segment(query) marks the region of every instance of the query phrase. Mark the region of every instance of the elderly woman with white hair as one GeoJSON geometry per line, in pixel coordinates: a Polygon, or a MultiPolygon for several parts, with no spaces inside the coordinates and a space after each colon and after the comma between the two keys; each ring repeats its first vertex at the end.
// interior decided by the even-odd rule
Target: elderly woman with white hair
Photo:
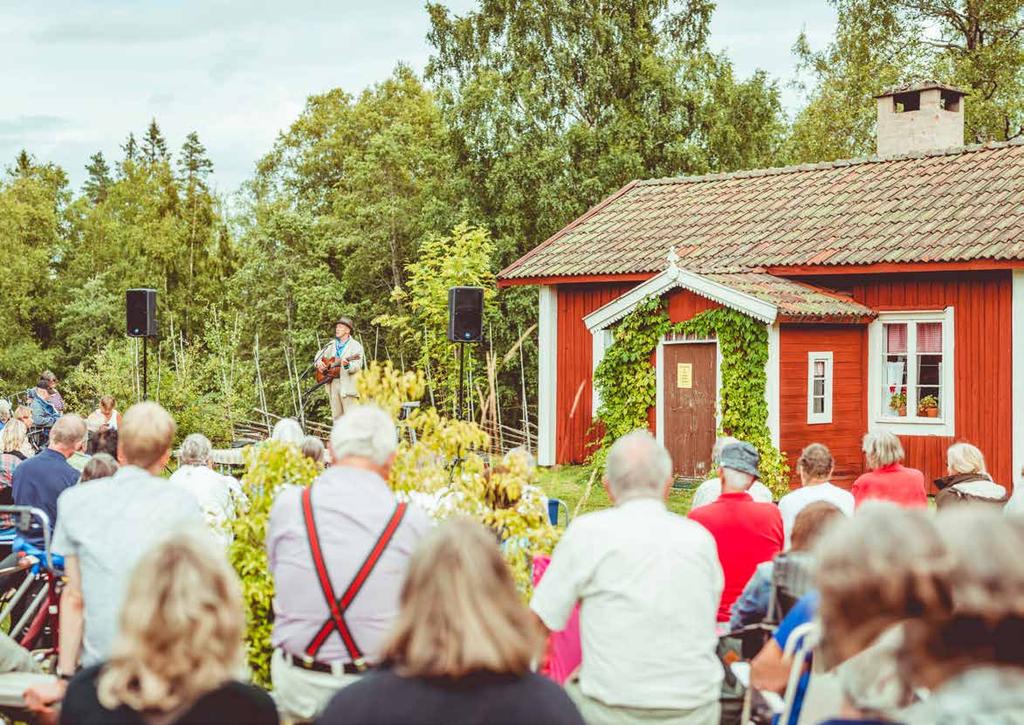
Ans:
{"type": "MultiPolygon", "coordinates": [[[[717,475],[700,484],[694,494],[691,504],[691,510],[715,502],[722,493],[722,481],[717,475]]],[[[737,438],[730,436],[721,436],[716,439],[711,452],[712,470],[717,471],[720,461],[721,453],[725,446],[739,442],[737,438]]],[[[771,503],[773,499],[771,491],[759,480],[755,480],[747,491],[755,502],[771,503]]]]}
{"type": "Polygon", "coordinates": [[[919,470],[903,466],[901,462],[905,456],[904,450],[898,436],[887,431],[873,431],[863,437],[862,447],[868,466],[871,470],[857,478],[851,490],[857,508],[868,500],[880,500],[889,501],[903,507],[913,508],[926,507],[928,502],[923,473],[919,470]]]}
{"type": "Polygon", "coordinates": [[[199,433],[193,433],[185,438],[178,452],[180,467],[171,476],[169,481],[186,489],[195,496],[213,533],[227,545],[233,540],[229,523],[236,516],[237,510],[245,506],[245,498],[238,481],[233,477],[221,474],[212,468],[212,445],[207,437],[199,433]]]}
{"type": "Polygon", "coordinates": [[[984,456],[978,448],[968,443],[960,442],[950,446],[947,451],[947,476],[937,479],[933,482],[940,491],[936,497],[936,503],[939,508],[970,502],[994,505],[1001,508],[1006,504],[1008,497],[1007,489],[994,482],[987,472],[984,456]]]}
{"type": "Polygon", "coordinates": [[[387,481],[398,443],[396,428],[390,416],[377,406],[367,405],[350,409],[334,423],[329,441],[332,465],[308,487],[284,486],[279,490],[269,517],[266,541],[269,566],[275,585],[271,672],[276,701],[285,720],[306,721],[316,717],[337,690],[358,680],[368,668],[380,662],[384,642],[399,613],[399,596],[410,558],[431,525],[425,513],[416,506],[398,502],[387,481]]]}

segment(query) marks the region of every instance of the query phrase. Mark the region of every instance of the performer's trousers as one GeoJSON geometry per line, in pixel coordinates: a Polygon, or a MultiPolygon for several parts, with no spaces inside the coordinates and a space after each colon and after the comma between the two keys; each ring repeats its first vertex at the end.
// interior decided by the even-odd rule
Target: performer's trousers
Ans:
{"type": "Polygon", "coordinates": [[[336,420],[346,412],[346,408],[350,408],[356,404],[358,399],[355,395],[347,394],[343,394],[342,385],[339,380],[334,380],[327,386],[330,405],[333,419],[336,420]]]}

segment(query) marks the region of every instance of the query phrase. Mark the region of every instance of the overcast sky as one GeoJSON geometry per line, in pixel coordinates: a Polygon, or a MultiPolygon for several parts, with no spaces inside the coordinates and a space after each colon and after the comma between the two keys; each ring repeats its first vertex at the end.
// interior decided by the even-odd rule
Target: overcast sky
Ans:
{"type": "MultiPolygon", "coordinates": [[[[353,93],[388,76],[400,59],[422,71],[430,52],[425,36],[430,24],[421,0],[247,0],[241,3],[224,0],[51,0],[47,2],[0,0],[0,165],[6,166],[23,147],[42,161],[55,161],[68,171],[76,188],[81,184],[89,155],[100,149],[110,159],[120,158],[119,146],[130,130],[140,135],[154,116],[176,152],[188,131],[197,130],[215,164],[214,183],[221,192],[231,192],[250,175],[256,160],[270,148],[277,134],[295,119],[308,95],[339,86],[353,93]]],[[[741,78],[761,67],[780,80],[787,109],[795,108],[800,98],[785,84],[792,78],[794,62],[790,47],[803,27],[816,48],[829,41],[836,17],[826,0],[719,0],[712,26],[712,46],[728,52],[741,78]]],[[[475,6],[475,0],[445,0],[456,13],[475,6]]]]}

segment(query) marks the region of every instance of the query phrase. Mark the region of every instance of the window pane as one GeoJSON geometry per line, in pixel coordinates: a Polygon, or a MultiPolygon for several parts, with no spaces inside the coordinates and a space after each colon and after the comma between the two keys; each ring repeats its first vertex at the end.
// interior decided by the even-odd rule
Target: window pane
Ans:
{"type": "Polygon", "coordinates": [[[815,360],[814,363],[813,373],[815,378],[824,378],[825,374],[825,360],[815,360]]]}
{"type": "Polygon", "coordinates": [[[927,417],[937,417],[942,415],[942,396],[941,391],[942,369],[942,355],[934,354],[919,354],[917,358],[918,364],[918,383],[917,388],[918,414],[927,417]],[[938,413],[932,414],[928,413],[928,409],[936,409],[938,413]]]}
{"type": "Polygon", "coordinates": [[[886,324],[885,327],[886,350],[887,354],[902,354],[907,353],[908,336],[907,323],[897,323],[895,324],[886,324]]]}
{"type": "Polygon", "coordinates": [[[812,409],[815,414],[823,414],[825,411],[825,402],[824,397],[814,397],[812,403],[812,409]]]}
{"type": "Polygon", "coordinates": [[[818,397],[823,397],[825,394],[825,380],[816,378],[813,383],[813,396],[818,397]]]}
{"type": "Polygon", "coordinates": [[[905,415],[906,411],[900,414],[900,409],[906,405],[907,379],[907,355],[886,355],[885,365],[886,386],[883,391],[883,410],[890,416],[905,415]]]}
{"type": "Polygon", "coordinates": [[[930,353],[942,353],[942,322],[917,323],[917,354],[930,353]]]}

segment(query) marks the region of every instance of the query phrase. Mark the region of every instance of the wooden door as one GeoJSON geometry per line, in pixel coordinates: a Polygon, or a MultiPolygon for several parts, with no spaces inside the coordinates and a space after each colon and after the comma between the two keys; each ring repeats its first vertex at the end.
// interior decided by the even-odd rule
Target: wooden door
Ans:
{"type": "Polygon", "coordinates": [[[664,406],[663,417],[664,431],[663,440],[672,458],[674,473],[688,478],[705,479],[711,468],[711,454],[716,432],[716,343],[680,343],[663,345],[663,396],[664,406]]]}

